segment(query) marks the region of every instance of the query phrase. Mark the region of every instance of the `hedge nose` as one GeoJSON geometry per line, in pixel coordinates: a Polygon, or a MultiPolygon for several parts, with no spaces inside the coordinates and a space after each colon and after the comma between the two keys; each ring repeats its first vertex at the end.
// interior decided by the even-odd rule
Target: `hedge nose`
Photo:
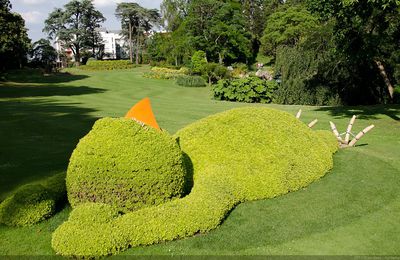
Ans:
{"type": "Polygon", "coordinates": [[[97,121],[90,132],[82,138],[71,156],[66,178],[68,197],[69,201],[73,207],[86,202],[93,202],[110,204],[123,212],[128,212],[146,206],[158,205],[181,195],[184,188],[186,171],[184,167],[182,153],[176,141],[167,133],[143,126],[132,120],[123,118],[117,119],[105,118],[97,121]]]}
{"type": "Polygon", "coordinates": [[[69,219],[54,232],[51,245],[60,255],[91,256],[99,256],[113,254],[133,246],[147,245],[190,236],[200,232],[206,232],[219,226],[231,209],[237,204],[245,201],[271,198],[297,190],[308,185],[326,174],[333,166],[332,154],[338,149],[337,141],[331,133],[324,131],[313,131],[304,124],[288,113],[266,108],[240,108],[214,115],[198,121],[184,128],[177,133],[182,150],[187,154],[193,165],[193,174],[194,185],[189,195],[181,199],[174,200],[155,207],[149,207],[125,214],[119,215],[116,209],[96,203],[85,204],[74,209],[69,219]]]}

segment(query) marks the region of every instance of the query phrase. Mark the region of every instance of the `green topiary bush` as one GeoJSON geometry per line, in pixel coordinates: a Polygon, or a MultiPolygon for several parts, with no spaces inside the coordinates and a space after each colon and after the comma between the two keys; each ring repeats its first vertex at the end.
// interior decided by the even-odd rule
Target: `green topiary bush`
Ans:
{"type": "Polygon", "coordinates": [[[145,206],[157,205],[182,195],[185,183],[185,171],[182,153],[177,143],[169,134],[141,125],[134,120],[122,118],[118,119],[106,118],[97,121],[90,132],[82,138],[71,156],[66,178],[68,198],[73,207],[86,202],[97,202],[109,204],[124,212],[132,211],[145,206]]]}
{"type": "Polygon", "coordinates": [[[26,226],[35,224],[48,218],[54,215],[59,205],[66,201],[65,172],[54,176],[40,183],[34,184],[30,184],[23,186],[10,196],[3,201],[0,205],[0,223],[1,223],[11,226],[26,226]]]}
{"type": "Polygon", "coordinates": [[[200,76],[194,76],[184,75],[180,75],[179,77],[178,75],[176,82],[179,86],[190,87],[205,87],[206,85],[206,81],[200,76]]]}
{"type": "Polygon", "coordinates": [[[213,94],[215,99],[220,100],[234,101],[252,103],[271,103],[274,99],[274,94],[278,87],[278,83],[275,81],[266,81],[262,80],[257,77],[245,77],[247,78],[228,80],[220,80],[213,88],[213,94]]]}
{"type": "Polygon", "coordinates": [[[154,207],[150,207],[118,216],[118,211],[109,207],[102,209],[103,205],[93,204],[84,204],[74,209],[69,219],[53,233],[52,245],[56,252],[62,255],[89,256],[100,256],[112,254],[132,246],[147,245],[194,235],[193,234],[206,232],[217,227],[235,205],[244,201],[271,198],[297,190],[308,185],[326,174],[333,166],[332,155],[338,147],[335,137],[324,132],[314,132],[304,124],[288,113],[266,108],[241,108],[228,111],[205,118],[190,125],[181,130],[175,135],[193,165],[193,175],[194,185],[190,194],[183,198],[154,207]]]}

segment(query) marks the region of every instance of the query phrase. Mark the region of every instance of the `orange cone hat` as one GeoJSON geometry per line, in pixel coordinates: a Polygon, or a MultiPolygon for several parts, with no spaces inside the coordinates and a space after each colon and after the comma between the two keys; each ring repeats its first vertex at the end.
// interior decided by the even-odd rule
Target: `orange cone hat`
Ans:
{"type": "Polygon", "coordinates": [[[156,120],[151,108],[150,99],[146,97],[133,106],[128,112],[125,116],[125,118],[128,118],[136,120],[144,124],[152,127],[158,130],[161,130],[156,120]]]}

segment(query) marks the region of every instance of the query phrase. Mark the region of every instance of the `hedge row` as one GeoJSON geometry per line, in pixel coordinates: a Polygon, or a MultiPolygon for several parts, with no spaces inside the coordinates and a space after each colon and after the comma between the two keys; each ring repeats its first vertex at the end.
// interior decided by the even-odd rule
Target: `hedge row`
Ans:
{"type": "Polygon", "coordinates": [[[218,100],[237,101],[241,102],[256,103],[270,103],[273,101],[275,92],[278,88],[278,83],[275,81],[266,81],[262,80],[257,77],[247,77],[247,78],[228,80],[220,80],[213,88],[214,98],[218,100]]]}
{"type": "Polygon", "coordinates": [[[122,215],[112,206],[101,204],[84,204],[74,209],[69,219],[53,233],[52,245],[56,252],[62,255],[89,256],[102,256],[112,254],[132,246],[147,245],[194,235],[193,234],[206,232],[217,227],[236,204],[249,200],[272,198],[304,187],[324,175],[333,165],[332,154],[337,148],[337,142],[332,134],[314,132],[305,125],[288,113],[265,108],[240,108],[217,114],[196,122],[179,131],[176,135],[184,152],[190,157],[194,172],[194,185],[190,195],[155,207],[146,208],[122,215]]]}
{"type": "Polygon", "coordinates": [[[179,86],[190,87],[205,87],[206,85],[206,81],[200,76],[194,76],[184,75],[180,75],[179,77],[178,75],[176,82],[179,86]]]}
{"type": "Polygon", "coordinates": [[[104,118],[97,121],[90,132],[82,138],[71,156],[68,168],[66,181],[69,201],[73,207],[86,202],[99,202],[114,205],[120,212],[128,212],[142,207],[158,205],[182,195],[184,190],[186,172],[181,150],[175,140],[169,134],[142,125],[131,119],[122,118],[116,119],[104,118]]]}
{"type": "Polygon", "coordinates": [[[112,70],[129,69],[137,67],[137,65],[132,63],[128,60],[89,60],[87,64],[81,66],[78,68],[82,70],[93,71],[112,70]]]}
{"type": "Polygon", "coordinates": [[[0,205],[0,223],[1,223],[11,226],[26,226],[35,224],[48,218],[54,215],[57,209],[62,204],[66,202],[65,173],[60,173],[40,183],[24,185],[13,194],[4,200],[0,205]]]}
{"type": "Polygon", "coordinates": [[[179,76],[183,75],[187,75],[189,72],[190,71],[186,68],[182,67],[182,68],[178,70],[161,67],[152,67],[150,72],[147,72],[142,75],[146,78],[161,79],[175,79],[179,76]]]}

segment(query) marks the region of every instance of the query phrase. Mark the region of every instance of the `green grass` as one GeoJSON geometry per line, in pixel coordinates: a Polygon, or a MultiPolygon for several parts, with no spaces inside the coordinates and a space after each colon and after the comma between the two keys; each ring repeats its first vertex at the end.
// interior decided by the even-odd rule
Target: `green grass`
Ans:
{"type": "MultiPolygon", "coordinates": [[[[203,255],[260,254],[379,255],[400,255],[400,231],[400,123],[400,106],[370,106],[366,107],[303,107],[303,121],[308,122],[315,118],[320,119],[316,129],[329,129],[328,121],[333,120],[343,133],[352,113],[359,115],[354,128],[355,132],[372,123],[377,126],[360,141],[358,147],[339,151],[334,157],[334,169],[327,176],[303,190],[273,199],[240,204],[219,228],[207,234],[198,235],[194,237],[153,246],[130,249],[122,254],[203,255]]],[[[186,88],[175,85],[174,81],[146,79],[140,75],[149,68],[144,67],[131,70],[122,71],[85,73],[72,70],[74,75],[63,74],[43,77],[33,71],[9,73],[7,82],[0,83],[0,201],[16,188],[25,183],[37,181],[66,169],[70,155],[79,139],[87,133],[96,119],[107,116],[122,117],[135,102],[146,96],[150,97],[160,126],[173,133],[187,124],[211,114],[232,108],[250,105],[215,101],[211,99],[209,88],[186,88]]],[[[68,216],[71,208],[67,207],[54,217],[33,227],[13,228],[0,225],[0,255],[49,255],[54,254],[50,244],[51,234],[68,216]]],[[[295,114],[300,106],[267,105],[295,114]]]]}

